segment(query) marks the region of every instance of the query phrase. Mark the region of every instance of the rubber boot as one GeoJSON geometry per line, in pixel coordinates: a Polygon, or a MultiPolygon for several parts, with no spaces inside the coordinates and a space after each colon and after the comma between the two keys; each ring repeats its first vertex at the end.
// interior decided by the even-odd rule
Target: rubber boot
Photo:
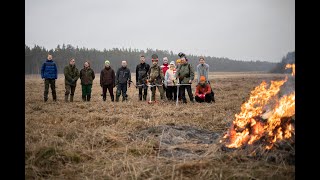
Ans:
{"type": "Polygon", "coordinates": [[[52,93],[53,99],[53,101],[57,101],[56,93],[52,93]]]}
{"type": "Polygon", "coordinates": [[[69,95],[65,95],[65,102],[68,102],[69,100],[68,101],[69,95]]]}

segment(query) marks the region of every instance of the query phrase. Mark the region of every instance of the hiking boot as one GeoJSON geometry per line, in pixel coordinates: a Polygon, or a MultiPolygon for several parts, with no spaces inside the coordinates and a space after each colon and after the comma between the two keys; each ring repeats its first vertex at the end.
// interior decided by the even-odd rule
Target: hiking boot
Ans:
{"type": "Polygon", "coordinates": [[[69,95],[65,95],[65,102],[68,102],[69,95]]]}

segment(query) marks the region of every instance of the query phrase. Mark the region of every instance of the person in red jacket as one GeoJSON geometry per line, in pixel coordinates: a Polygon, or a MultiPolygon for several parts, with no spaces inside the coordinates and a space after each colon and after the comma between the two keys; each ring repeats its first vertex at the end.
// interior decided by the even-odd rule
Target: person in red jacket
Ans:
{"type": "Polygon", "coordinates": [[[204,102],[211,103],[212,101],[211,88],[209,84],[206,81],[206,80],[205,76],[201,76],[200,79],[200,81],[196,87],[195,98],[196,102],[201,102],[199,103],[206,101],[204,102]]]}
{"type": "MultiPolygon", "coordinates": [[[[163,63],[160,67],[163,72],[164,76],[166,73],[166,71],[169,69],[168,58],[166,57],[163,58],[163,63]]],[[[166,86],[164,83],[163,87],[166,98],[169,99],[169,95],[168,97],[169,93],[166,91],[168,91],[166,86]]]]}

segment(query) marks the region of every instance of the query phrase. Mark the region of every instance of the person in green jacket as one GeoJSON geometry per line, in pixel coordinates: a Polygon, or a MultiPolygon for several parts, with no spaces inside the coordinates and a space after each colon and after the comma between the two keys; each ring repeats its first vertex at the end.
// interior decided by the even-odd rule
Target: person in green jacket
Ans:
{"type": "Polygon", "coordinates": [[[73,99],[76,86],[77,81],[79,78],[79,70],[76,68],[75,63],[75,58],[71,58],[68,65],[64,68],[65,84],[65,102],[68,102],[69,100],[69,93],[70,95],[70,102],[73,102],[73,99]]]}
{"type": "Polygon", "coordinates": [[[95,74],[93,70],[92,68],[91,70],[90,64],[87,60],[84,64],[84,68],[80,70],[80,75],[82,90],[82,100],[85,101],[90,101],[91,95],[92,83],[95,78],[95,74]]]}
{"type": "Polygon", "coordinates": [[[190,102],[194,103],[194,99],[191,87],[192,82],[194,79],[194,69],[191,64],[188,63],[186,56],[184,53],[179,53],[178,56],[179,56],[181,60],[181,64],[179,67],[179,68],[176,73],[180,83],[185,85],[180,85],[179,89],[179,93],[181,96],[183,103],[187,103],[185,95],[185,91],[186,89],[190,100],[190,102]]]}

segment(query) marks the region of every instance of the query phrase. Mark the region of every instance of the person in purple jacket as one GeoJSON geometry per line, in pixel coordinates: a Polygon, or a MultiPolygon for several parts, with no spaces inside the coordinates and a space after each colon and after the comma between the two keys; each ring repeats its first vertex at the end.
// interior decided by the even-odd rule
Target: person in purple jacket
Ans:
{"type": "Polygon", "coordinates": [[[49,53],[46,60],[43,64],[41,68],[41,78],[44,79],[45,88],[44,93],[44,101],[45,103],[48,99],[49,85],[50,85],[52,93],[53,101],[56,101],[57,99],[55,85],[55,81],[57,78],[57,67],[55,63],[52,59],[52,54],[49,53]]]}

